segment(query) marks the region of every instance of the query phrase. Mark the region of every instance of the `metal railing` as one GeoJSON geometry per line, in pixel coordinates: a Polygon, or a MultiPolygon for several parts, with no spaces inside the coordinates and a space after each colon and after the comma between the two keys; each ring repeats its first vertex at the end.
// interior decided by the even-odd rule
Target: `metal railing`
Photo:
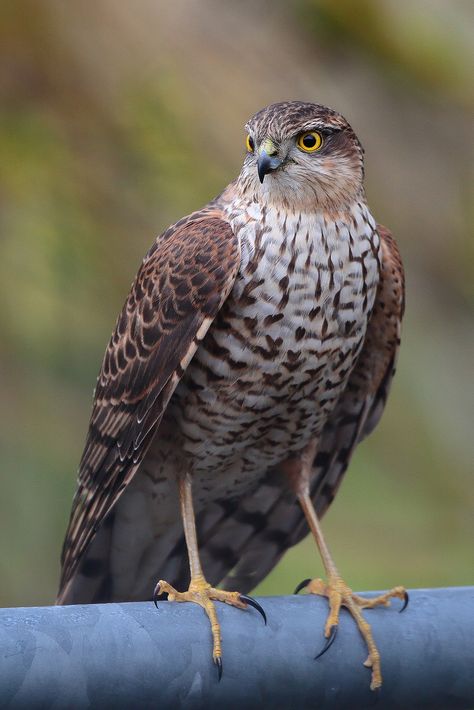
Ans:
{"type": "Polygon", "coordinates": [[[327,612],[326,600],[316,597],[291,597],[259,598],[268,618],[267,627],[254,609],[243,611],[221,604],[217,606],[223,634],[223,677],[220,683],[211,660],[210,626],[201,608],[193,604],[160,603],[157,611],[151,602],[59,607],[0,609],[0,708],[74,708],[129,708],[249,710],[267,708],[278,710],[386,708],[444,710],[474,708],[474,587],[410,590],[410,605],[402,615],[397,614],[398,600],[390,607],[365,611],[381,653],[384,685],[376,694],[369,690],[370,672],[362,665],[368,653],[352,619],[343,610],[337,640],[319,660],[313,659],[324,643],[322,631],[327,612]]]}

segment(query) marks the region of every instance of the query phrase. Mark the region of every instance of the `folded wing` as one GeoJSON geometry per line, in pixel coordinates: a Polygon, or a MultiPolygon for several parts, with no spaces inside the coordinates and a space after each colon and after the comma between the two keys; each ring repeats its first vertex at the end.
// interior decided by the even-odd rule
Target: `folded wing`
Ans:
{"type": "Polygon", "coordinates": [[[67,597],[67,588],[78,568],[79,562],[105,517],[115,504],[135,473],[147,450],[172,394],[210,325],[232,289],[240,261],[238,242],[231,228],[217,209],[209,208],[193,214],[172,226],[158,238],[142,263],[108,345],[98,379],[88,434],[79,469],[78,483],[61,559],[62,569],[58,603],[67,597]]]}

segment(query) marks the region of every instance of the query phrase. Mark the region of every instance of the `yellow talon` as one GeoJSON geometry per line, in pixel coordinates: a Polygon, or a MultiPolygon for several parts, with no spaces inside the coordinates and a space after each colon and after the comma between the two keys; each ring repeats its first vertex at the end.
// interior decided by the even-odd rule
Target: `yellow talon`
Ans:
{"type": "Polygon", "coordinates": [[[219,681],[222,675],[222,646],[220,626],[214,601],[220,601],[241,609],[246,609],[248,605],[253,606],[261,613],[266,624],[266,616],[260,605],[252,598],[237,592],[229,592],[213,588],[202,576],[198,576],[191,580],[190,586],[186,592],[179,592],[166,581],[160,579],[155,588],[153,597],[156,606],[157,597],[164,593],[168,595],[168,601],[185,602],[194,602],[201,606],[205,611],[209,619],[213,641],[213,662],[217,665],[219,681]]]}
{"type": "Polygon", "coordinates": [[[399,586],[375,598],[366,599],[352,592],[352,589],[337,575],[329,578],[327,583],[320,579],[310,580],[307,585],[308,592],[327,597],[329,602],[329,612],[325,626],[324,635],[329,641],[317,657],[321,656],[328,649],[335,637],[335,630],[338,625],[341,606],[345,606],[353,617],[356,622],[360,632],[366,643],[369,653],[364,665],[372,670],[371,689],[375,690],[382,685],[382,680],[380,660],[380,655],[376,646],[369,623],[362,616],[361,609],[379,606],[389,606],[391,598],[397,597],[405,601],[405,606],[409,596],[403,586],[399,586]]]}

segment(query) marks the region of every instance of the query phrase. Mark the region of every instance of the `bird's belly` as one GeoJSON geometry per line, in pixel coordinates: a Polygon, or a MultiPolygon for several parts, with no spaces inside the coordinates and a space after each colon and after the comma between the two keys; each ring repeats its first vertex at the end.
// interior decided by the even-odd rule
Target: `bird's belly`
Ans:
{"type": "Polygon", "coordinates": [[[341,391],[344,387],[353,361],[353,353],[358,351],[359,338],[351,338],[349,343],[328,345],[317,354],[301,347],[299,358],[292,362],[284,351],[267,361],[249,356],[247,367],[237,376],[210,381],[204,389],[196,389],[196,384],[202,382],[202,366],[212,367],[212,360],[203,352],[177,393],[180,400],[176,418],[182,438],[182,446],[194,475],[201,487],[207,484],[217,497],[222,483],[225,494],[242,492],[264,475],[268,469],[306,446],[311,439],[319,435],[341,391]]]}
{"type": "Polygon", "coordinates": [[[193,359],[171,402],[171,412],[180,434],[182,450],[196,479],[196,489],[211,492],[213,497],[243,493],[258,482],[268,469],[306,446],[311,439],[318,436],[346,383],[362,345],[377,283],[377,263],[371,250],[367,249],[362,260],[343,259],[344,253],[338,244],[323,261],[316,253],[311,260],[304,250],[280,254],[276,261],[269,252],[255,265],[243,267],[234,289],[193,359]]]}

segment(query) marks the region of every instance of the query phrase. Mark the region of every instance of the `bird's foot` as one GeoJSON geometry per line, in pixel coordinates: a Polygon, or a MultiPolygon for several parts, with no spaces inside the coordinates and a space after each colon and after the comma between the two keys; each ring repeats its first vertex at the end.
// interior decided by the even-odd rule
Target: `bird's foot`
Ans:
{"type": "Polygon", "coordinates": [[[372,669],[371,690],[380,688],[382,681],[379,652],[373,638],[371,627],[365,620],[360,609],[373,608],[379,606],[390,606],[390,598],[399,598],[405,601],[400,611],[404,610],[408,603],[408,594],[404,587],[398,586],[377,597],[367,599],[355,594],[349,586],[338,576],[332,576],[325,582],[321,579],[305,580],[296,588],[295,594],[305,587],[310,593],[324,596],[328,598],[330,611],[325,626],[324,635],[327,640],[323,648],[316,657],[317,659],[326,652],[333,642],[335,638],[339,621],[340,606],[345,606],[353,617],[368,648],[368,656],[363,665],[372,669]]]}
{"type": "Polygon", "coordinates": [[[235,592],[230,592],[212,588],[203,576],[192,579],[189,588],[186,592],[179,592],[165,581],[161,580],[156,585],[153,596],[154,602],[157,606],[157,599],[162,594],[168,594],[168,601],[187,602],[193,602],[198,604],[205,610],[210,622],[213,641],[213,661],[217,668],[219,681],[222,675],[222,646],[220,625],[218,620],[214,601],[220,601],[241,609],[245,609],[249,606],[254,607],[262,616],[266,625],[266,614],[260,605],[251,597],[235,592]]]}

